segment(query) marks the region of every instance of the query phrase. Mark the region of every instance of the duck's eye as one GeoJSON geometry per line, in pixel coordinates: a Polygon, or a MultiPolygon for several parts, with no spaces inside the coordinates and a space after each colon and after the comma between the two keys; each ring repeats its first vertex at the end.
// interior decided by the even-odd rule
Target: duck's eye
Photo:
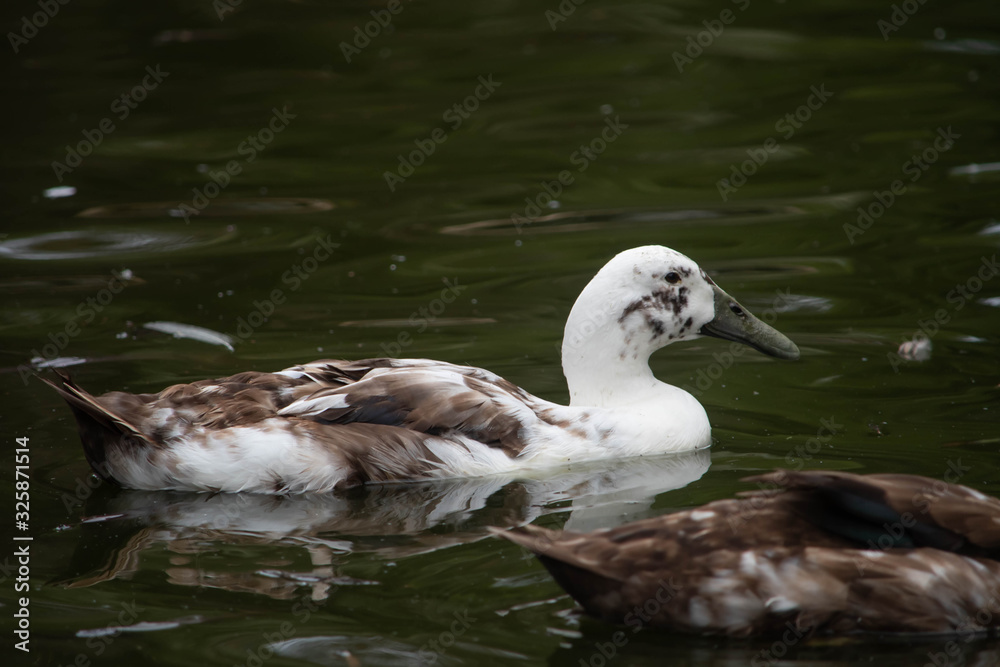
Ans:
{"type": "Polygon", "coordinates": [[[681,279],[678,273],[674,272],[669,272],[664,275],[664,280],[671,284],[675,284],[679,283],[681,279]]]}
{"type": "Polygon", "coordinates": [[[745,312],[740,305],[732,301],[729,306],[732,312],[739,317],[745,317],[745,312]]]}

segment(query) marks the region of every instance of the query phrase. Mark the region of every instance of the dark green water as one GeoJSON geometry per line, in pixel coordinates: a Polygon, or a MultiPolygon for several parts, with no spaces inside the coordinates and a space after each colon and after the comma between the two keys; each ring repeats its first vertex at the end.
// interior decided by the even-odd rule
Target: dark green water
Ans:
{"type": "MultiPolygon", "coordinates": [[[[889,3],[669,2],[622,5],[588,0],[563,18],[556,3],[403,3],[363,48],[344,48],[387,4],[243,2],[232,11],[208,0],[155,5],[73,0],[3,57],[5,89],[0,260],[4,461],[0,473],[4,532],[31,535],[30,654],[18,653],[5,629],[2,649],[20,664],[342,665],[731,665],[791,663],[995,664],[997,645],[976,641],[947,656],[944,642],[793,643],[787,647],[643,633],[613,646],[615,628],[574,615],[575,604],[519,549],[486,536],[486,527],[530,521],[583,528],[606,526],[730,496],[745,474],[782,465],[872,472],[893,470],[953,479],[1000,495],[998,407],[1000,283],[991,260],[998,253],[1000,11],[990,2],[912,2],[910,17],[889,3]],[[750,351],[729,361],[725,342],[708,339],[661,351],[652,362],[660,379],[696,389],[712,420],[716,442],[709,455],[592,466],[532,480],[497,480],[365,490],[344,497],[284,499],[139,493],[94,487],[68,410],[50,390],[17,370],[33,357],[86,360],[70,369],[84,388],[143,390],[250,369],[271,370],[322,357],[414,356],[483,366],[552,401],[567,399],[558,358],[563,322],[579,289],[615,251],[652,243],[666,244],[693,257],[746,306],[768,317],[803,348],[800,362],[779,362],[750,351]],[[14,531],[14,442],[30,437],[30,527],[14,531]],[[163,321],[199,326],[238,338],[233,347],[171,336],[143,325],[163,321]],[[929,360],[899,362],[889,355],[923,328],[934,345],[929,360]],[[84,524],[83,517],[125,516],[84,524]]],[[[14,556],[5,556],[0,591],[6,629],[16,604],[14,556]]],[[[20,34],[37,4],[6,6],[6,30],[20,34]]]]}

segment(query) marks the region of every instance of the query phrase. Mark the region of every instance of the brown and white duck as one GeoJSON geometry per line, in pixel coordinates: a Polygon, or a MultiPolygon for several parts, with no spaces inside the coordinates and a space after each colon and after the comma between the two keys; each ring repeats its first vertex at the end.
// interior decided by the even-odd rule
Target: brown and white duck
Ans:
{"type": "Polygon", "coordinates": [[[745,479],[758,484],[759,489],[693,509],[588,533],[560,532],[532,526],[493,532],[534,552],[556,581],[592,615],[637,629],[647,626],[697,633],[737,636],[791,633],[797,639],[811,633],[987,633],[1000,627],[1000,501],[969,488],[918,476],[895,474],[862,475],[820,471],[778,471],[745,479]]]}
{"type": "Polygon", "coordinates": [[[242,491],[277,494],[326,491],[363,483],[514,473],[580,461],[693,450],[710,445],[710,425],[702,405],[686,391],[658,381],[647,365],[650,354],[669,343],[708,336],[740,341],[776,358],[797,359],[799,349],[786,337],[756,318],[716,285],[690,258],[660,245],[625,250],[606,264],[582,291],[567,320],[562,349],[563,367],[572,400],[568,407],[540,399],[487,370],[424,359],[321,360],[273,373],[245,372],[229,377],[172,386],[157,394],[109,393],[96,398],[63,376],[50,382],[73,409],[88,460],[101,477],[126,487],[151,490],[242,491]]]}

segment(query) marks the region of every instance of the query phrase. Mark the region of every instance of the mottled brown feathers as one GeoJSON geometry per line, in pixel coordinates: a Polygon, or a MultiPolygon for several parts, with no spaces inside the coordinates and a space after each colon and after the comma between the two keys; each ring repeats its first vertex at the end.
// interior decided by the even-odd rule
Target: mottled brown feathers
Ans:
{"type": "Polygon", "coordinates": [[[493,447],[503,449],[509,456],[516,456],[523,448],[525,442],[519,437],[522,423],[507,413],[504,406],[493,399],[494,387],[473,377],[464,377],[465,387],[448,386],[443,388],[438,381],[415,374],[399,373],[374,377],[354,389],[343,392],[347,406],[326,409],[311,418],[326,424],[345,424],[358,423],[392,425],[431,435],[441,435],[456,432],[493,447]]]}
{"type": "MultiPolygon", "coordinates": [[[[898,529],[892,531],[899,546],[926,546],[963,554],[998,559],[1000,555],[1000,501],[969,488],[919,476],[899,474],[852,475],[847,473],[810,471],[800,472],[779,471],[746,479],[763,487],[784,488],[802,498],[794,506],[802,513],[804,503],[821,504],[827,514],[836,512],[847,525],[843,526],[830,521],[825,524],[827,529],[841,529],[847,537],[852,537],[851,528],[860,522],[877,531],[883,524],[898,525],[898,529]]],[[[750,493],[747,497],[769,492],[764,490],[750,493]]],[[[871,539],[872,545],[879,546],[877,539],[871,539]]],[[[820,517],[818,511],[811,516],[820,517]]]]}
{"type": "Polygon", "coordinates": [[[426,477],[428,472],[436,468],[440,460],[426,447],[424,434],[393,426],[370,424],[345,424],[332,434],[319,423],[314,422],[305,427],[312,429],[318,438],[327,438],[336,449],[348,473],[336,488],[340,489],[353,487],[368,483],[378,483],[426,477]]]}
{"type": "MultiPolygon", "coordinates": [[[[355,361],[321,360],[276,373],[244,372],[229,377],[170,386],[157,394],[110,393],[94,398],[62,375],[58,381],[44,380],[71,404],[89,461],[102,477],[114,480],[114,471],[106,466],[110,452],[137,447],[167,452],[172,445],[182,441],[195,442],[236,427],[259,427],[262,432],[285,433],[309,441],[343,463],[345,477],[336,486],[427,477],[441,462],[427,445],[428,438],[472,439],[516,458],[524,448],[522,420],[511,414],[511,399],[530,400],[530,396],[512,384],[478,369],[448,365],[433,366],[426,362],[396,362],[390,358],[355,361]]],[[[274,479],[271,492],[295,487],[289,480],[274,479]]],[[[157,459],[165,468],[174,464],[168,455],[157,459]]]]}
{"type": "Polygon", "coordinates": [[[747,479],[759,486],[739,499],[721,500],[693,509],[587,534],[553,531],[532,526],[498,534],[534,552],[554,577],[590,613],[612,622],[735,636],[776,633],[791,629],[799,633],[905,632],[942,633],[983,632],[1000,627],[1000,567],[996,546],[1000,538],[1000,501],[966,488],[916,476],[779,471],[747,479]]]}

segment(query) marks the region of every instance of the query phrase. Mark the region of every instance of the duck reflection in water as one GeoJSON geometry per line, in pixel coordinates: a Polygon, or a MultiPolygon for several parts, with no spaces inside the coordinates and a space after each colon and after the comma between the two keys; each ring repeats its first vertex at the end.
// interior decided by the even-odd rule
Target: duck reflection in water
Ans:
{"type": "Polygon", "coordinates": [[[554,474],[499,476],[404,484],[371,485],[333,494],[272,495],[127,490],[104,486],[87,501],[87,518],[79,525],[80,539],[70,568],[56,583],[73,587],[89,586],[117,578],[128,578],[142,569],[142,556],[160,547],[170,551],[170,567],[164,569],[170,583],[263,594],[276,599],[290,599],[306,587],[312,600],[324,600],[336,586],[372,584],[336,574],[339,563],[355,553],[372,553],[391,561],[485,539],[489,526],[516,527],[553,512],[569,512],[566,527],[575,530],[591,530],[653,515],[652,503],[659,494],[684,487],[700,478],[711,464],[708,449],[685,453],[574,465],[554,474]],[[253,569],[241,571],[215,569],[197,555],[237,547],[253,548],[266,545],[255,558],[244,559],[253,569]],[[292,562],[301,562],[298,547],[307,550],[311,568],[292,568],[292,562]],[[275,546],[292,548],[276,553],[275,546]]]}

